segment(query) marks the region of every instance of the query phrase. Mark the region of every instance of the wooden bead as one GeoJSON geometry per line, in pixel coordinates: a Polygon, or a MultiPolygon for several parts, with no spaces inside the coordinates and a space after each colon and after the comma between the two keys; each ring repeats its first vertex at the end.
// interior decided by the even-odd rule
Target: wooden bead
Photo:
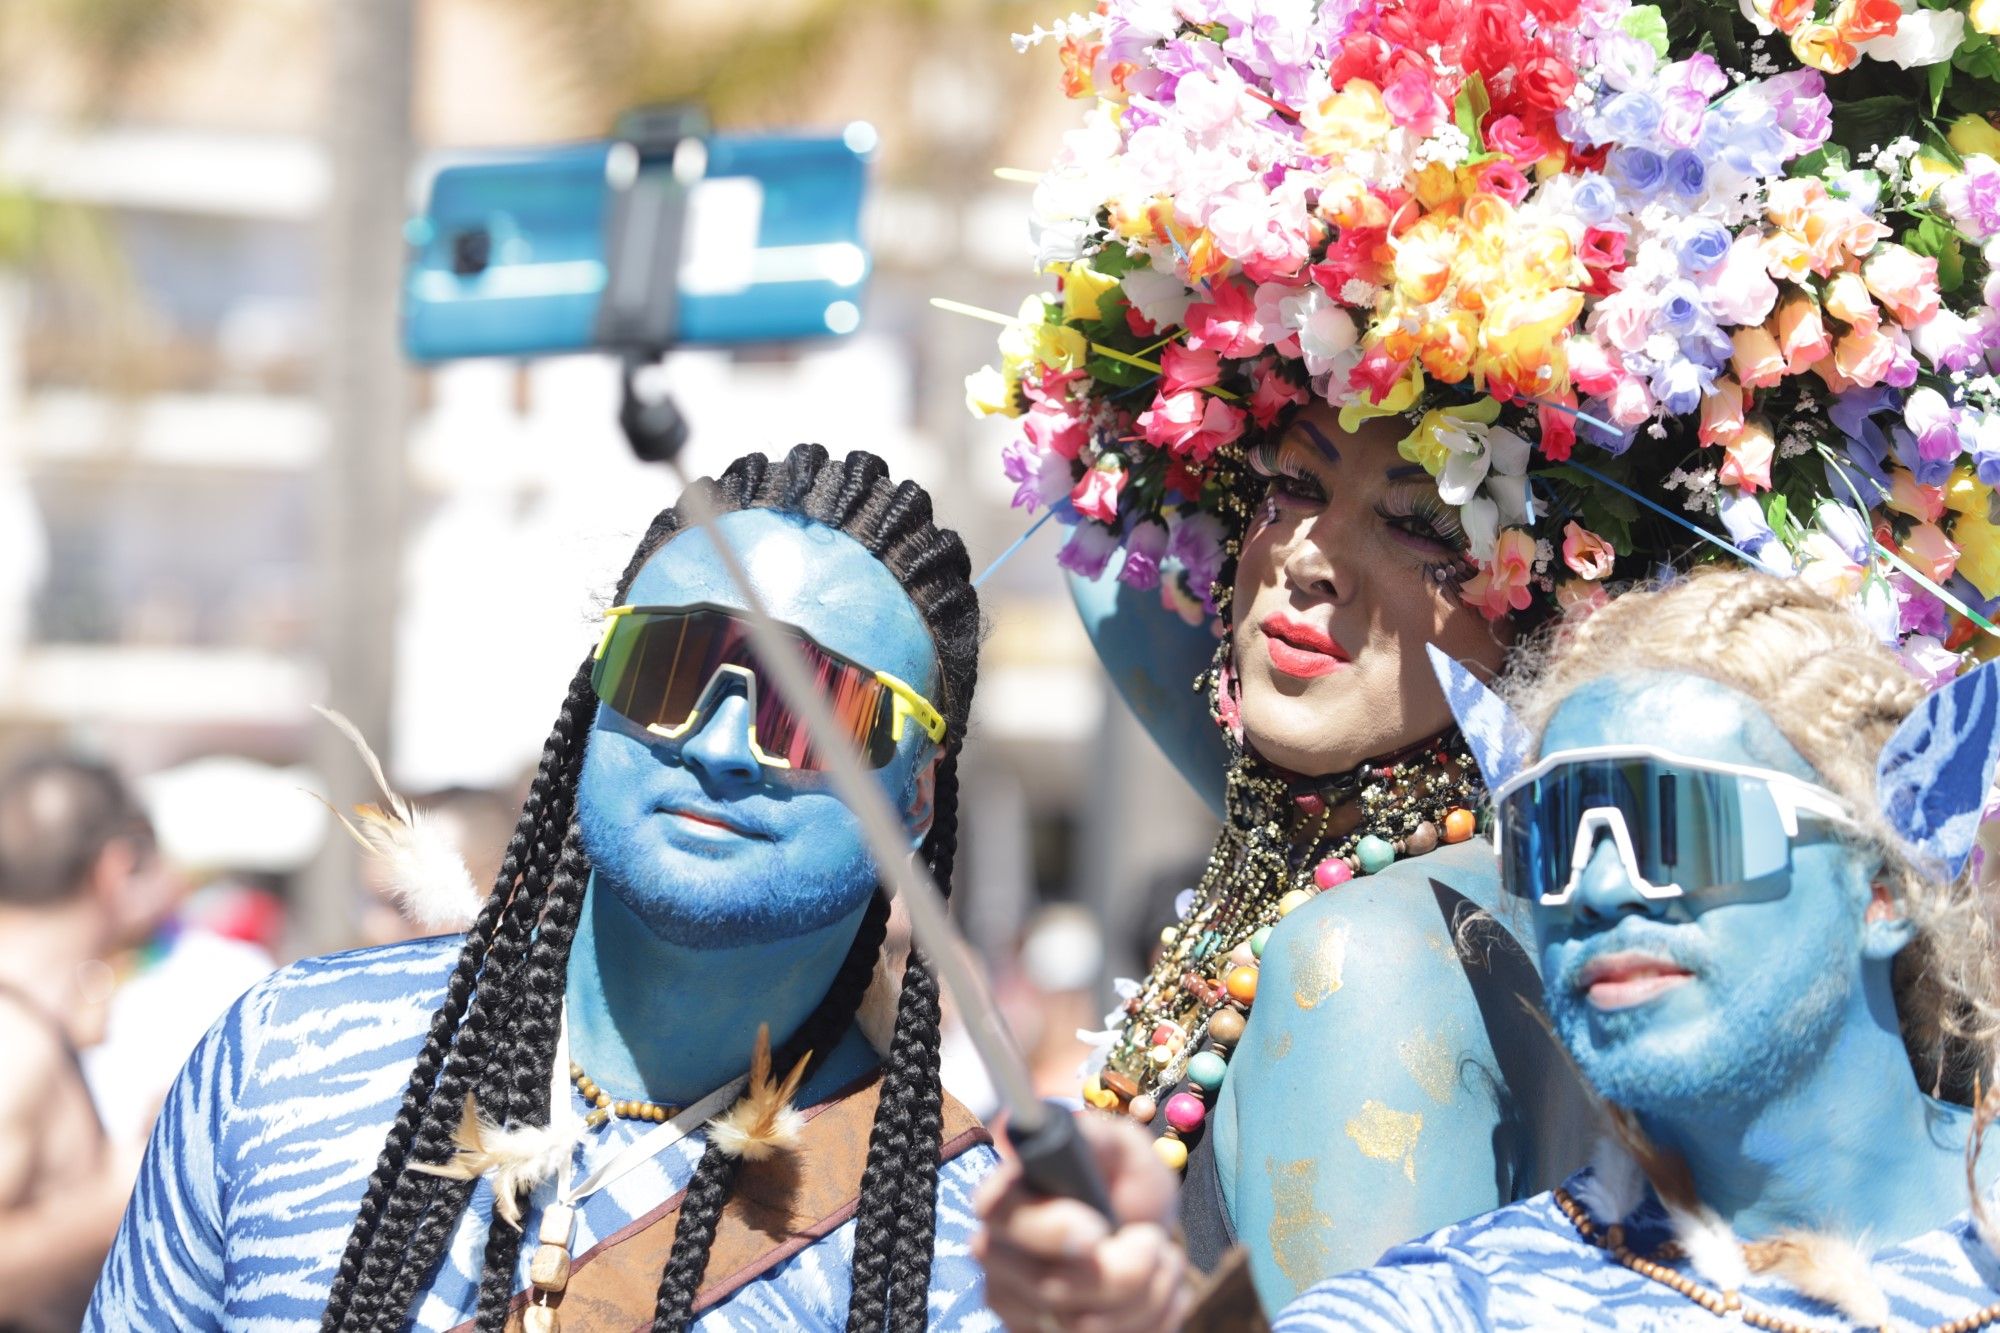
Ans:
{"type": "Polygon", "coordinates": [[[1143,1125],[1151,1123],[1157,1111],[1157,1102],[1152,1096],[1142,1093],[1132,1098],[1126,1107],[1127,1114],[1137,1123],[1143,1125]]]}
{"type": "Polygon", "coordinates": [[[1236,967],[1229,972],[1225,980],[1225,986],[1232,1000],[1240,1004],[1248,1005],[1254,1001],[1257,992],[1258,972],[1257,967],[1236,967]]]}
{"type": "Polygon", "coordinates": [[[537,1247],[529,1268],[529,1281],[539,1290],[555,1292],[565,1289],[570,1270],[570,1257],[566,1248],[559,1244],[543,1243],[537,1247]]]}
{"type": "Polygon", "coordinates": [[[530,1304],[522,1310],[522,1325],[523,1333],[561,1333],[561,1323],[556,1311],[548,1305],[530,1304]]]}
{"type": "Polygon", "coordinates": [[[1428,820],[1420,822],[1404,841],[1405,850],[1408,855],[1415,856],[1424,855],[1435,849],[1439,840],[1439,834],[1435,825],[1428,820]]]}
{"type": "Polygon", "coordinates": [[[538,1232],[538,1239],[541,1244],[567,1247],[572,1239],[575,1210],[572,1206],[553,1202],[543,1213],[538,1232]]]}
{"type": "Polygon", "coordinates": [[[1232,1046],[1241,1039],[1246,1025],[1245,1017],[1239,1010],[1226,1007],[1219,1010],[1210,1018],[1207,1031],[1210,1040],[1219,1046],[1232,1046]]]}
{"type": "Polygon", "coordinates": [[[1472,837],[1476,829],[1475,817],[1470,810],[1461,807],[1449,810],[1445,817],[1443,835],[1445,842],[1454,844],[1468,840],[1472,837]]]}
{"type": "Polygon", "coordinates": [[[1177,1172],[1183,1171],[1187,1165],[1188,1150],[1186,1144],[1177,1138],[1171,1137],[1161,1137],[1153,1141],[1154,1150],[1164,1164],[1171,1170],[1177,1172]]]}
{"type": "Polygon", "coordinates": [[[1136,1080],[1115,1069],[1105,1069],[1099,1076],[1102,1087],[1123,1102],[1128,1102],[1142,1090],[1136,1080]]]}

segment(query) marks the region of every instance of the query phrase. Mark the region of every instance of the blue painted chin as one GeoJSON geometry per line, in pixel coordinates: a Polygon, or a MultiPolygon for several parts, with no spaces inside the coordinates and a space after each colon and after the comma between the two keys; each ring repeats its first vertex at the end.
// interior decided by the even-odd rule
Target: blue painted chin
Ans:
{"type": "MultiPolygon", "coordinates": [[[[750,750],[748,705],[740,690],[717,698],[689,735],[673,741],[649,733],[600,703],[579,780],[578,805],[583,841],[599,881],[661,939],[687,948],[725,948],[796,938],[831,926],[861,911],[877,880],[858,820],[820,775],[765,769],[750,750]]],[[[934,649],[920,614],[889,571],[854,540],[820,525],[763,510],[724,515],[722,526],[770,613],[842,653],[908,680],[928,695],[935,687],[934,649]]],[[[630,605],[678,605],[700,602],[742,605],[706,536],[692,531],[669,542],[646,563],[626,597],[630,605]]],[[[918,727],[911,726],[878,779],[909,816],[913,846],[924,829],[920,777],[936,751],[918,727]]]]}
{"type": "MultiPolygon", "coordinates": [[[[1610,841],[1600,842],[1569,905],[1534,909],[1549,1013],[1557,1034],[1591,1084],[1610,1101],[1643,1113],[1668,1112],[1699,1102],[1720,1107],[1759,1104],[1790,1085],[1836,1044],[1845,1025],[1866,1019],[1867,969],[1889,964],[1864,958],[1863,918],[1873,867],[1862,854],[1833,839],[1797,843],[1785,882],[1761,887],[1751,900],[1705,902],[1701,895],[1649,901],[1629,882],[1610,841]]],[[[1691,757],[1784,769],[1812,778],[1812,770],[1749,698],[1704,678],[1662,673],[1586,683],[1557,710],[1543,738],[1542,753],[1593,745],[1666,743],[1691,757]]]]}

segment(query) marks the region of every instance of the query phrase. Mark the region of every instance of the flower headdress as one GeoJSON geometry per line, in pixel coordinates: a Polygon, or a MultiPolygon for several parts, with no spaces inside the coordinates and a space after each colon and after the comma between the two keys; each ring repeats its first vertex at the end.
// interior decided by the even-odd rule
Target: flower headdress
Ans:
{"type": "Polygon", "coordinates": [[[1948,677],[2000,591],[1992,488],[2000,474],[2000,129],[2000,0],[1722,0],[1687,0],[1670,11],[1622,0],[1107,0],[1056,29],[1066,91],[1092,107],[1034,193],[1040,262],[1057,289],[1027,302],[1001,338],[1001,361],[968,381],[969,404],[1022,419],[1004,462],[1023,508],[1053,505],[1072,529],[1062,562],[1093,576],[1123,547],[1121,577],[1192,610],[1207,599],[1247,440],[1314,396],[1339,409],[1342,425],[1398,417],[1403,456],[1426,467],[1460,517],[1476,568],[1458,591],[1490,617],[1596,592],[1616,568],[1642,575],[1691,529],[1759,565],[1855,592],[1916,666],[1948,677]]]}

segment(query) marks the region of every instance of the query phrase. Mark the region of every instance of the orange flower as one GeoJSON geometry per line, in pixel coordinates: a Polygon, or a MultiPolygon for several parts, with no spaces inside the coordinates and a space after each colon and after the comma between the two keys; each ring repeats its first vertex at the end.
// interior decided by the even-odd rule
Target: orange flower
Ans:
{"type": "Polygon", "coordinates": [[[1777,341],[1786,358],[1787,374],[1801,374],[1832,350],[1831,341],[1824,328],[1818,307],[1811,297],[1802,291],[1794,290],[1781,299],[1776,315],[1777,341]]]}
{"type": "Polygon", "coordinates": [[[1608,541],[1573,521],[1565,524],[1562,553],[1565,564],[1582,579],[1594,581],[1611,574],[1616,555],[1615,550],[1608,541]]]}
{"type": "Polygon", "coordinates": [[[1825,288],[1822,299],[1826,313],[1856,329],[1874,332],[1880,325],[1880,311],[1859,272],[1844,271],[1834,275],[1825,288]]]}
{"type": "Polygon", "coordinates": [[[1536,542],[1528,532],[1517,528],[1507,528],[1499,534],[1492,562],[1465,584],[1461,594],[1463,601],[1480,609],[1489,620],[1496,620],[1512,611],[1524,610],[1530,605],[1536,542]]]}
{"type": "Polygon", "coordinates": [[[1786,361],[1774,336],[1762,326],[1736,328],[1732,335],[1733,353],[1731,367],[1740,385],[1750,388],[1768,387],[1779,382],[1787,373],[1786,361]]]}
{"type": "Polygon", "coordinates": [[[1892,35],[1897,31],[1902,12],[1895,0],[1840,0],[1830,20],[1844,40],[1856,44],[1878,37],[1892,35]]]}
{"type": "Polygon", "coordinates": [[[1772,432],[1761,418],[1752,418],[1725,445],[1725,460],[1717,472],[1721,481],[1751,493],[1771,488],[1770,470],[1775,448],[1772,432]]]}
{"type": "Polygon", "coordinates": [[[1742,388],[1733,380],[1725,377],[1717,381],[1713,389],[1701,402],[1698,438],[1703,445],[1726,444],[1744,428],[1744,409],[1742,388]]]}
{"type": "Polygon", "coordinates": [[[1464,381],[1470,373],[1479,324],[1477,316],[1468,311],[1459,310],[1433,320],[1423,330],[1424,341],[1417,353],[1425,372],[1441,382],[1456,383],[1464,381]]]}
{"type": "Polygon", "coordinates": [[[1859,53],[1853,44],[1845,40],[1832,25],[1821,23],[1808,23],[1791,35],[1791,47],[1801,63],[1825,73],[1841,73],[1852,67],[1859,57],[1859,53]]]}
{"type": "Polygon", "coordinates": [[[1092,95],[1095,91],[1092,70],[1103,49],[1103,42],[1089,40],[1078,34],[1071,34],[1064,39],[1059,52],[1062,68],[1062,87],[1067,97],[1078,98],[1092,95]]]}

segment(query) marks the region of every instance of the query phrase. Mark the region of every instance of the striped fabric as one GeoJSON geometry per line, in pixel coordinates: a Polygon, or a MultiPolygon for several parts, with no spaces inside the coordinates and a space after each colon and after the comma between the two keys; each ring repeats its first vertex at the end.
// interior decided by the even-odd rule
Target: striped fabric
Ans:
{"type": "MultiPolygon", "coordinates": [[[[271,1333],[316,1329],[347,1234],[458,951],[460,937],[450,936],[306,960],[281,970],[246,993],[204,1038],[170,1093],[144,1159],[135,1193],[85,1319],[87,1330],[218,1330],[271,1333]]],[[[851,1221],[696,1320],[697,1333],[843,1328],[848,1304],[854,1227],[851,1221]]],[[[998,1161],[990,1148],[975,1147],[941,1168],[931,1300],[931,1328],[981,1333],[1001,1327],[983,1303],[983,1274],[970,1256],[973,1187],[998,1161]]],[[[704,1145],[697,1133],[586,1200],[579,1213],[576,1254],[650,1210],[686,1185],[704,1145]]],[[[473,1314],[491,1195],[482,1181],[410,1326],[424,1331],[450,1329],[473,1314]]],[[[577,1151],[579,1166],[602,1161],[644,1128],[614,1120],[577,1151]]],[[[530,1199],[528,1229],[555,1192],[549,1180],[530,1199]]],[[[523,1247],[517,1289],[524,1288],[532,1245],[523,1247]]]]}
{"type": "MultiPolygon", "coordinates": [[[[1740,1321],[1716,1316],[1661,1284],[1632,1272],[1581,1238],[1547,1193],[1452,1226],[1387,1252],[1375,1266],[1327,1280],[1305,1292],[1275,1319],[1272,1333],[1373,1333],[1598,1329],[1637,1333],[1744,1326],[1740,1321]]],[[[1895,1328],[1923,1328],[1964,1316],[2000,1298],[2000,1269],[1963,1216],[1948,1226],[1875,1253],[1873,1272],[1890,1302],[1895,1328]]],[[[1841,1330],[1852,1326],[1832,1309],[1802,1296],[1783,1284],[1758,1278],[1743,1290],[1745,1303],[1814,1329],[1841,1330]]],[[[1630,1247],[1646,1255],[1671,1235],[1664,1213],[1650,1197],[1625,1223],[1630,1247]]],[[[1566,1182],[1570,1195],[1578,1196],[1590,1174],[1586,1169],[1566,1182]]]]}

